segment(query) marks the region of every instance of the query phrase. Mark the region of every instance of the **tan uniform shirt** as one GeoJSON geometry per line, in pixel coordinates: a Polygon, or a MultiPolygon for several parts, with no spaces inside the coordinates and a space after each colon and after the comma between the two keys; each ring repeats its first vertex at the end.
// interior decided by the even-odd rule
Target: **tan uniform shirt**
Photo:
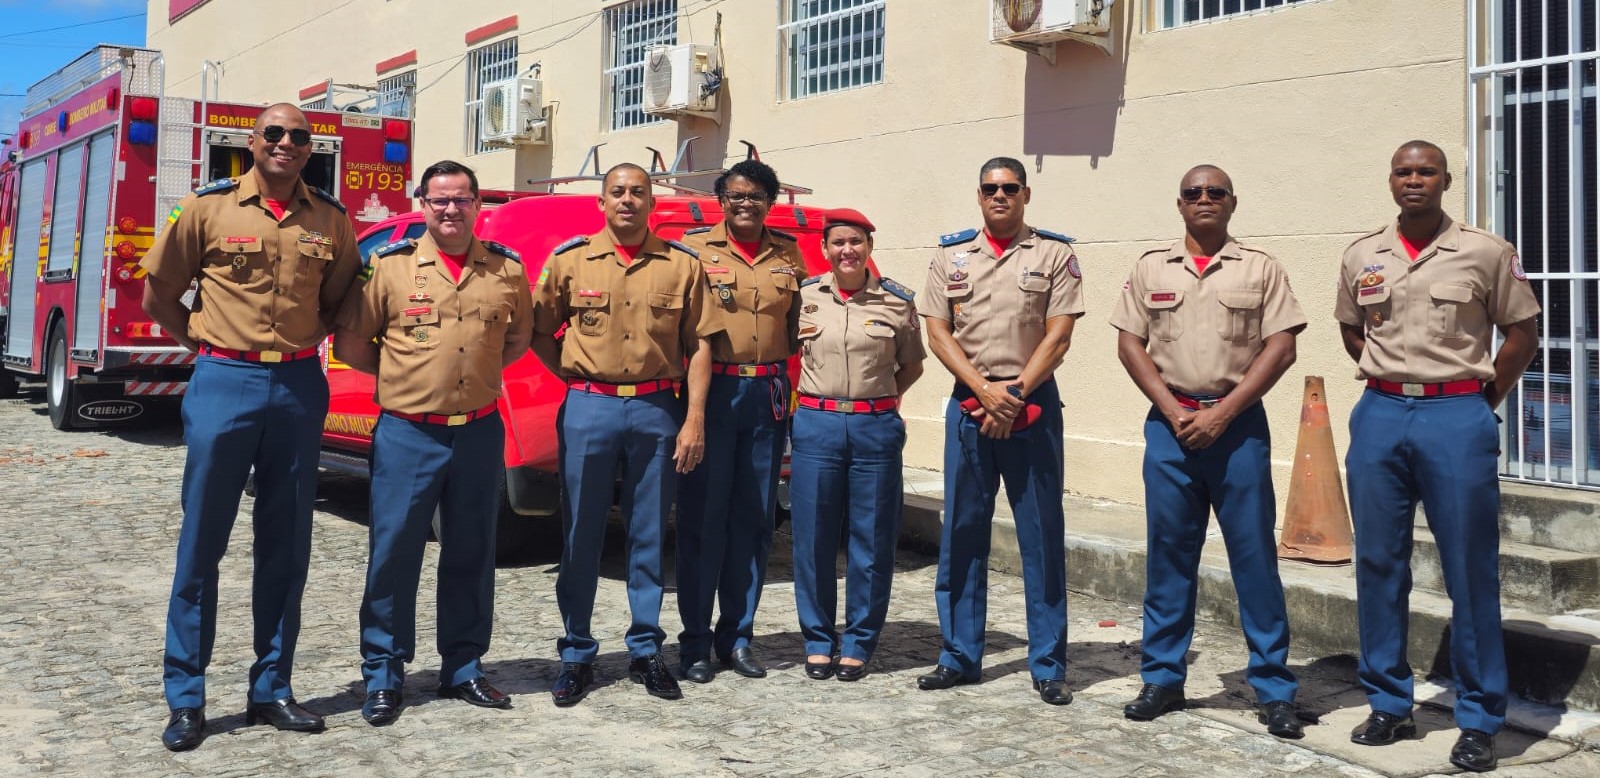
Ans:
{"type": "Polygon", "coordinates": [[[365,338],[377,338],[381,349],[375,400],[385,410],[407,413],[461,414],[493,404],[501,391],[502,356],[508,337],[532,331],[532,299],[524,266],[503,247],[488,247],[474,239],[463,265],[459,282],[450,276],[430,235],[419,238],[384,247],[375,252],[365,279],[347,299],[339,315],[338,326],[365,338]]]}
{"type": "Polygon", "coordinates": [[[1446,219],[1437,238],[1411,262],[1400,240],[1396,221],[1355,241],[1346,251],[1342,262],[1335,314],[1339,322],[1365,328],[1366,344],[1358,364],[1359,377],[1397,382],[1434,383],[1471,379],[1492,380],[1494,371],[1490,355],[1493,325],[1508,325],[1536,317],[1541,310],[1512,246],[1496,235],[1446,219]]]}
{"type": "Polygon", "coordinates": [[[1025,226],[1001,257],[997,257],[981,229],[944,236],[929,267],[926,285],[916,301],[919,315],[952,322],[954,339],[980,374],[992,378],[1018,377],[1045,335],[1045,320],[1060,316],[1081,316],[1084,311],[1081,290],[1081,274],[1072,248],[1065,238],[1025,226]]]}
{"type": "Polygon", "coordinates": [[[895,376],[900,367],[926,359],[912,293],[891,279],[870,278],[865,286],[845,301],[836,294],[834,274],[829,272],[801,286],[799,332],[802,368],[798,392],[834,399],[873,399],[897,395],[895,376]]]}
{"type": "Polygon", "coordinates": [[[235,179],[215,182],[184,198],[167,218],[168,223],[140,264],[150,275],[180,287],[198,278],[198,292],[189,322],[189,338],[230,350],[295,352],[315,347],[327,336],[318,312],[336,313],[362,264],[352,226],[342,208],[329,198],[298,182],[281,223],[266,208],[254,173],[235,179]]]}
{"type": "Polygon", "coordinates": [[[1268,253],[1229,240],[1200,274],[1182,238],[1169,247],[1148,251],[1138,259],[1111,318],[1112,326],[1148,341],[1148,352],[1168,386],[1188,395],[1223,395],[1234,389],[1271,335],[1304,327],[1307,320],[1291,290],[1285,269],[1268,253]]]}
{"type": "Polygon", "coordinates": [[[563,323],[569,325],[562,340],[561,365],[564,375],[609,383],[634,383],[659,379],[682,379],[685,374],[685,358],[698,338],[709,337],[721,330],[720,318],[706,303],[705,275],[691,250],[650,233],[630,265],[616,253],[610,233],[603,231],[587,238],[578,238],[559,246],[547,261],[534,288],[534,332],[553,335],[563,323]]]}
{"type": "Polygon", "coordinates": [[[737,364],[768,363],[783,361],[794,354],[798,311],[797,301],[799,284],[806,276],[804,259],[793,236],[768,230],[763,230],[762,247],[752,262],[747,262],[731,241],[724,221],[712,227],[686,232],[682,242],[696,250],[710,288],[709,306],[719,311],[724,329],[710,338],[713,361],[737,364]]]}

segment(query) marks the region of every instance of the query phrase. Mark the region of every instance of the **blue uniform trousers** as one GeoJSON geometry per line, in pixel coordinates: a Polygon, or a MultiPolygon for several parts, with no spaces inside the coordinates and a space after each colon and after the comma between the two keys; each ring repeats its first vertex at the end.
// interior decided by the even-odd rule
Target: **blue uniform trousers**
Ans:
{"type": "Polygon", "coordinates": [[[1210,513],[1215,508],[1228,556],[1249,657],[1246,676],[1260,702],[1293,701],[1298,684],[1288,667],[1289,629],[1282,585],[1278,573],[1274,530],[1275,504],[1270,468],[1270,435],[1264,407],[1259,402],[1242,412],[1212,445],[1203,449],[1184,449],[1164,416],[1153,408],[1145,422],[1146,451],[1143,466],[1147,511],[1147,587],[1144,599],[1142,681],[1169,688],[1183,688],[1187,676],[1186,656],[1193,634],[1200,559],[1210,513]]]}
{"type": "Polygon", "coordinates": [[[1368,389],[1354,408],[1350,421],[1351,441],[1345,462],[1354,527],[1361,656],[1359,674],[1373,710],[1409,716],[1413,701],[1413,674],[1407,659],[1408,600],[1412,584],[1410,568],[1415,508],[1420,498],[1438,549],[1452,609],[1450,644],[1452,671],[1458,689],[1454,716],[1459,727],[1494,733],[1503,727],[1508,687],[1501,620],[1498,571],[1499,526],[1498,435],[1496,418],[1484,398],[1477,394],[1427,398],[1398,397],[1368,389]]]}
{"type": "Polygon", "coordinates": [[[403,688],[406,664],[414,659],[417,591],[428,530],[438,510],[440,547],[436,605],[436,644],[441,657],[440,684],[454,686],[482,676],[481,658],[488,650],[492,631],[495,582],[494,553],[504,439],[503,421],[497,413],[455,427],[404,420],[385,413],[379,419],[373,434],[368,570],[360,615],[363,674],[368,692],[403,688]]]}
{"type": "Polygon", "coordinates": [[[887,615],[894,567],[895,547],[903,505],[902,451],[906,438],[905,421],[894,411],[852,415],[801,407],[794,418],[791,470],[794,578],[798,620],[808,655],[834,655],[867,661],[872,657],[887,615]],[[848,528],[845,625],[842,637],[835,627],[837,596],[837,557],[842,525],[848,528]]]}
{"type": "Polygon", "coordinates": [[[557,644],[563,662],[593,663],[600,647],[590,632],[606,523],[621,472],[621,511],[627,526],[627,586],[631,623],[624,640],[631,657],[640,658],[658,653],[665,634],[658,625],[663,593],[662,570],[662,539],[677,480],[673,457],[684,410],[671,390],[625,398],[571,389],[558,414],[561,477],[564,485],[564,546],[556,590],[566,632],[557,644]]]}
{"type": "Polygon", "coordinates": [[[1063,494],[1063,422],[1057,386],[1053,380],[1039,386],[1027,400],[1042,407],[1037,421],[1003,441],[981,436],[978,423],[959,411],[959,402],[972,394],[958,384],[946,409],[945,474],[945,512],[935,593],[944,640],[939,664],[959,671],[968,680],[980,677],[985,639],[988,559],[992,518],[1000,480],[1004,481],[1013,512],[1023,567],[1031,676],[1035,681],[1065,679],[1066,619],[1063,494]]]}
{"type": "Polygon", "coordinates": [[[255,660],[249,674],[248,700],[262,703],[292,696],[290,679],[300,620],[300,604],[308,567],[321,430],[330,394],[317,359],[267,364],[200,356],[181,404],[187,450],[182,489],[183,520],[169,605],[163,670],[165,694],[171,709],[205,706],[205,672],[211,658],[216,628],[218,572],[239,507],[243,488],[254,464],[256,496],[252,519],[254,572],[251,598],[255,660]]]}
{"type": "Polygon", "coordinates": [[[751,642],[755,615],[764,583],[773,530],[773,515],[787,427],[785,418],[790,395],[787,376],[744,377],[713,374],[707,401],[705,459],[679,482],[676,523],[678,608],[683,628],[680,638],[680,657],[685,663],[707,658],[712,649],[722,658],[751,642]],[[713,606],[720,608],[720,617],[712,630],[713,606]]]}

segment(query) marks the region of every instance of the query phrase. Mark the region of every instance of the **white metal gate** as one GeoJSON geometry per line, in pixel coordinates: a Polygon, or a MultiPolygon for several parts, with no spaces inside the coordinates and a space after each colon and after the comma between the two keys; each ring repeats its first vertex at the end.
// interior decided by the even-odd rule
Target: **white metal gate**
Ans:
{"type": "Polygon", "coordinates": [[[1515,243],[1543,309],[1539,354],[1504,408],[1501,472],[1506,478],[1600,489],[1600,261],[1600,221],[1596,217],[1600,156],[1597,150],[1596,72],[1600,29],[1595,0],[1471,0],[1468,5],[1469,114],[1473,123],[1469,137],[1469,218],[1515,243]]]}

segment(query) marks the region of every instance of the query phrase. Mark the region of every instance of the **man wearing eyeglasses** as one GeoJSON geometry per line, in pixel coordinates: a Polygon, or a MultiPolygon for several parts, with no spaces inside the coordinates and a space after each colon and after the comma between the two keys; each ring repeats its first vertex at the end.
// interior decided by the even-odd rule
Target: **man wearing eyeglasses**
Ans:
{"type": "Polygon", "coordinates": [[[709,338],[713,363],[707,406],[706,460],[683,478],[679,488],[676,529],[678,606],[684,630],[680,636],[680,667],[685,679],[701,684],[713,680],[712,652],[742,677],[762,678],[767,672],[750,647],[771,544],[777,485],[785,445],[790,387],[786,361],[797,349],[799,281],[807,277],[795,237],[764,227],[765,218],[779,192],[780,182],[774,169],[755,159],[735,164],[713,184],[725,216],[717,225],[687,231],[683,241],[699,253],[699,261],[712,294],[707,305],[721,316],[725,329],[709,338]],[[713,606],[719,606],[720,618],[712,624],[713,606]]]}
{"type": "Polygon", "coordinates": [[[1514,248],[1498,236],[1451,220],[1441,206],[1451,180],[1445,153],[1434,143],[1416,140],[1405,143],[1392,155],[1388,180],[1399,218],[1353,242],[1342,259],[1335,310],[1344,344],[1368,387],[1352,411],[1346,468],[1354,530],[1361,657],[1358,673],[1373,712],[1352,733],[1352,742],[1379,747],[1418,733],[1411,715],[1414,680],[1408,660],[1407,622],[1414,515],[1419,498],[1438,548],[1451,605],[1450,656],[1456,686],[1455,721],[1461,730],[1450,762],[1472,772],[1495,768],[1494,734],[1504,725],[1508,688],[1499,596],[1499,429],[1494,410],[1520,380],[1538,345],[1537,317],[1541,310],[1514,248]],[[1499,350],[1492,349],[1496,329],[1504,337],[1499,350]]]}
{"type": "Polygon", "coordinates": [[[336,355],[352,368],[378,376],[376,401],[383,410],[372,435],[369,563],[360,619],[366,697],[361,714],[373,727],[391,723],[401,715],[405,666],[414,658],[417,587],[428,530],[437,510],[440,547],[437,593],[437,646],[441,656],[438,695],[489,708],[510,708],[511,698],[487,681],[481,661],[489,646],[493,624],[495,531],[503,466],[504,425],[497,408],[502,370],[528,351],[531,340],[531,290],[519,256],[506,246],[478,240],[472,233],[481,205],[475,173],[460,163],[442,160],[423,171],[418,185],[427,231],[420,239],[394,242],[374,251],[340,314],[334,342],[336,355]]]}
{"type": "Polygon", "coordinates": [[[942,236],[916,307],[927,323],[929,347],[957,380],[946,409],[944,522],[935,590],[944,648],[935,668],[918,679],[919,689],[936,690],[980,681],[985,641],[987,578],[991,525],[999,483],[1003,481],[1014,513],[1015,529],[1022,555],[1029,644],[1029,666],[1034,688],[1046,704],[1065,705],[1073,698],[1065,680],[1066,614],[1064,552],[1062,408],[1054,375],[1069,347],[1074,323],[1083,313],[1080,270],[1068,237],[1028,226],[1023,215],[1031,197],[1022,163],[1000,156],[982,165],[977,195],[985,226],[942,236]]]}
{"type": "Polygon", "coordinates": [[[182,404],[187,455],[182,488],[183,519],[168,614],[164,674],[165,693],[171,712],[162,742],[173,751],[193,749],[204,739],[205,677],[216,630],[218,571],[238,511],[242,488],[255,468],[253,613],[256,659],[250,670],[245,723],[263,721],[283,730],[321,731],[324,720],[295,703],[290,679],[309,555],[320,436],[329,396],[317,349],[361,265],[352,227],[337,199],[299,180],[312,152],[308,119],[293,105],[277,104],[263,110],[248,141],[254,167],[240,178],[218,180],[185,197],[166,217],[166,224],[140,265],[149,273],[142,305],[168,335],[199,355],[182,404]],[[185,296],[192,282],[197,285],[191,305],[185,296]]]}
{"type": "Polygon", "coordinates": [[[1141,665],[1144,688],[1124,709],[1125,717],[1142,722],[1185,707],[1186,656],[1193,634],[1200,554],[1213,508],[1226,545],[1250,658],[1245,676],[1258,697],[1260,719],[1274,736],[1296,739],[1304,735],[1293,704],[1298,684],[1288,665],[1289,627],[1275,550],[1275,502],[1270,467],[1270,433],[1261,399],[1295,360],[1295,338],[1307,322],[1289,286],[1286,272],[1268,253],[1234,241],[1227,230],[1237,202],[1229,176],[1216,166],[1203,165],[1190,169],[1181,180],[1177,207],[1186,227],[1184,238],[1142,254],[1124,287],[1110,324],[1118,330],[1118,354],[1132,380],[1153,404],[1144,424],[1148,554],[1141,665]]]}

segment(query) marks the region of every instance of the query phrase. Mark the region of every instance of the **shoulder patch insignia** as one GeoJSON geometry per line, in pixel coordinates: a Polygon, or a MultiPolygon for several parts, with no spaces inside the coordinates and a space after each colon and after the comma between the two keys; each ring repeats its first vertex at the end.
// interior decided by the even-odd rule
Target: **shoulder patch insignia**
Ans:
{"type": "Polygon", "coordinates": [[[415,240],[409,239],[403,239],[382,246],[374,250],[371,255],[374,258],[384,257],[397,252],[403,249],[416,246],[415,240]]]}
{"type": "Polygon", "coordinates": [[[912,291],[890,278],[883,276],[880,280],[880,284],[883,289],[892,295],[908,302],[914,302],[915,295],[912,291]]]}
{"type": "Polygon", "coordinates": [[[1510,272],[1513,278],[1520,281],[1527,281],[1528,279],[1521,262],[1519,254],[1513,253],[1510,260],[1510,272]]]}
{"type": "Polygon", "coordinates": [[[979,232],[976,228],[970,228],[962,231],[945,234],[939,237],[939,246],[946,247],[963,243],[970,241],[978,236],[979,232]]]}
{"type": "Polygon", "coordinates": [[[687,235],[691,235],[707,233],[712,230],[712,226],[702,226],[687,230],[682,234],[687,235]]]}
{"type": "Polygon", "coordinates": [[[670,246],[689,255],[694,258],[699,259],[698,251],[676,240],[666,240],[665,242],[670,246]]]}
{"type": "Polygon", "coordinates": [[[1069,257],[1066,264],[1066,268],[1068,272],[1072,277],[1082,279],[1081,270],[1076,255],[1072,253],[1069,257]]]}
{"type": "Polygon", "coordinates": [[[520,264],[523,260],[518,252],[502,244],[492,241],[481,241],[485,248],[491,252],[502,256],[520,264]]]}
{"type": "Polygon", "coordinates": [[[332,205],[342,213],[347,213],[347,207],[332,195],[318,187],[308,186],[309,189],[317,196],[332,205]]]}
{"type": "Polygon", "coordinates": [[[792,234],[769,228],[767,232],[779,238],[793,242],[797,242],[798,238],[792,234]]]}
{"type": "Polygon", "coordinates": [[[821,279],[821,276],[811,276],[800,282],[800,287],[804,288],[810,286],[820,283],[821,279]]]}
{"type": "Polygon", "coordinates": [[[1073,238],[1060,233],[1035,228],[1035,231],[1039,236],[1049,240],[1066,243],[1070,243],[1075,242],[1073,238]]]}
{"type": "Polygon", "coordinates": [[[589,240],[588,236],[580,235],[572,238],[557,246],[553,249],[552,254],[560,254],[577,247],[588,244],[589,240]]]}
{"type": "Polygon", "coordinates": [[[201,196],[227,191],[238,187],[239,183],[236,179],[230,178],[223,178],[211,182],[194,190],[194,194],[201,196]]]}

